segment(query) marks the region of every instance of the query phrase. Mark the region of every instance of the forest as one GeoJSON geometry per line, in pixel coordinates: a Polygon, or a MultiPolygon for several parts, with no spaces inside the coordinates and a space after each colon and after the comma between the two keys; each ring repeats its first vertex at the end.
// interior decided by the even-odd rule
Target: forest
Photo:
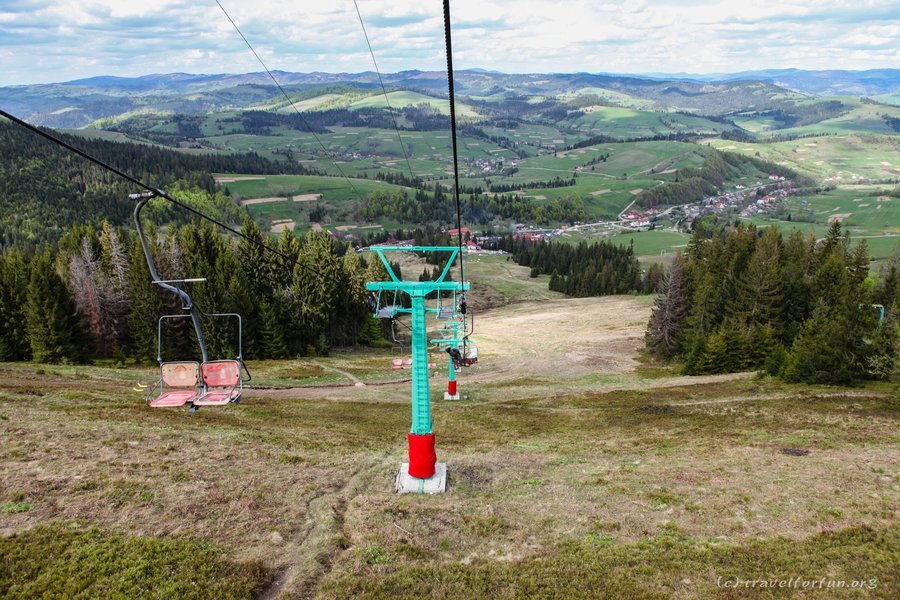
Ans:
{"type": "Polygon", "coordinates": [[[632,293],[637,292],[654,293],[663,275],[663,268],[657,263],[643,272],[631,246],[618,245],[604,241],[592,243],[582,242],[572,245],[557,242],[533,241],[507,236],[501,239],[499,246],[510,253],[517,264],[530,268],[530,276],[535,277],[541,274],[550,274],[549,289],[575,297],[582,297],[632,293]]]}
{"type": "Polygon", "coordinates": [[[686,252],[677,255],[663,282],[646,334],[646,349],[661,359],[683,361],[683,372],[691,374],[763,370],[792,382],[851,384],[867,379],[887,379],[893,373],[900,311],[900,267],[895,260],[886,266],[878,278],[869,273],[869,253],[864,239],[852,247],[847,233],[836,220],[823,240],[795,231],[785,238],[777,227],[729,226],[705,221],[695,228],[686,252]]]}
{"type": "MultiPolygon", "coordinates": [[[[542,206],[523,198],[517,194],[504,194],[488,195],[476,192],[460,198],[462,220],[467,223],[485,225],[497,217],[523,222],[534,222],[540,224],[583,221],[589,217],[584,202],[579,194],[575,193],[552,200],[542,206]]],[[[420,188],[412,196],[406,190],[391,194],[381,191],[371,193],[357,212],[358,219],[373,222],[384,216],[400,222],[417,223],[453,223],[455,219],[455,206],[449,194],[445,192],[440,184],[435,184],[431,196],[420,188]]]]}
{"type": "MultiPolygon", "coordinates": [[[[160,275],[163,279],[206,278],[204,283],[192,284],[189,290],[202,313],[239,312],[243,318],[244,358],[254,359],[326,354],[333,345],[376,344],[382,339],[380,326],[365,308],[365,281],[388,278],[378,260],[367,266],[361,257],[326,234],[309,233],[303,240],[286,231],[275,244],[247,217],[242,232],[259,244],[274,245],[289,261],[245,239],[236,242],[207,225],[192,222],[158,231],[150,224],[145,225],[160,275]]],[[[71,227],[60,238],[56,248],[6,249],[0,256],[0,361],[31,360],[42,362],[78,362],[109,358],[123,365],[126,361],[151,362],[157,358],[157,320],[161,314],[184,314],[174,296],[153,285],[137,235],[104,221],[98,229],[88,224],[71,227]]],[[[232,358],[238,354],[235,323],[204,317],[204,335],[212,357],[232,358]]],[[[196,358],[196,341],[185,320],[164,329],[164,359],[196,358]]]]}
{"type": "MultiPolygon", "coordinates": [[[[36,245],[55,240],[74,223],[89,223],[98,227],[104,219],[117,226],[130,220],[133,207],[127,196],[138,190],[115,175],[11,123],[0,122],[0,246],[29,244],[36,245]]],[[[300,163],[275,162],[253,154],[233,155],[190,155],[142,144],[122,143],[96,139],[86,139],[55,133],[60,138],[91,155],[153,186],[178,195],[195,208],[218,218],[232,222],[240,222],[243,213],[228,197],[215,191],[215,183],[210,173],[235,172],[253,174],[308,173],[300,163]]],[[[148,215],[158,222],[185,222],[185,213],[160,205],[148,215]]]]}
{"type": "Polygon", "coordinates": [[[679,205],[697,202],[708,196],[717,194],[723,182],[730,178],[736,178],[742,169],[752,167],[760,172],[782,176],[791,181],[797,186],[804,187],[815,185],[813,181],[786,167],[767,161],[732,153],[712,150],[699,169],[685,168],[678,170],[676,181],[660,185],[652,189],[641,192],[637,199],[637,205],[644,207],[679,205]]]}

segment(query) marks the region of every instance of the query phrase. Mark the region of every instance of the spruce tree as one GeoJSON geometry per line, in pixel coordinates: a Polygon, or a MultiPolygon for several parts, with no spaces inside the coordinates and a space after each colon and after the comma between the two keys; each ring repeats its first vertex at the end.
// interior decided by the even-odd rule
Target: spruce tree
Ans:
{"type": "Polygon", "coordinates": [[[0,360],[7,361],[28,360],[31,356],[31,348],[28,342],[24,313],[24,309],[27,298],[27,288],[30,277],[28,265],[20,251],[10,250],[0,255],[0,360]]]}
{"type": "Polygon", "coordinates": [[[34,360],[41,362],[77,361],[81,359],[85,340],[80,324],[73,297],[56,270],[53,256],[48,248],[33,261],[29,283],[26,290],[25,317],[26,329],[34,360]]]}
{"type": "MultiPolygon", "coordinates": [[[[128,316],[128,321],[131,355],[140,362],[151,363],[157,359],[157,321],[164,311],[164,304],[161,298],[159,288],[152,283],[149,269],[138,237],[134,236],[131,247],[128,275],[128,283],[130,302],[128,316]]],[[[150,230],[148,237],[155,239],[154,231],[150,230]]]]}

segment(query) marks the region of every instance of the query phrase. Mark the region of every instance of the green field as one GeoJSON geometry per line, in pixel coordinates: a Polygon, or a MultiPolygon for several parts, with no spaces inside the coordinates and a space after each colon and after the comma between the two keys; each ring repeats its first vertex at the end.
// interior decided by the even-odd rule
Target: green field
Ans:
{"type": "MultiPolygon", "coordinates": [[[[411,91],[392,91],[387,94],[389,105],[393,108],[399,108],[404,106],[426,104],[444,114],[449,114],[449,103],[447,99],[438,98],[411,91]]],[[[373,107],[386,108],[388,104],[385,99],[384,95],[379,93],[354,102],[348,105],[350,109],[355,109],[373,107]]],[[[477,117],[478,113],[470,106],[463,103],[456,103],[457,115],[463,117],[477,117]]]]}
{"type": "Polygon", "coordinates": [[[786,232],[796,229],[803,231],[814,231],[817,237],[824,237],[831,220],[838,219],[854,241],[865,239],[869,247],[871,256],[878,261],[892,256],[900,245],[900,200],[884,194],[885,190],[876,186],[845,186],[812,196],[792,196],[785,202],[783,212],[779,213],[780,218],[756,217],[749,220],[761,226],[776,224],[786,232]],[[789,213],[791,220],[786,220],[789,213]]]}
{"type": "Polygon", "coordinates": [[[838,97],[836,98],[823,98],[823,100],[838,100],[850,108],[847,112],[837,117],[798,127],[786,128],[771,133],[775,135],[787,135],[791,136],[831,134],[857,134],[864,133],[887,134],[896,133],[887,123],[883,117],[900,118],[900,108],[879,104],[863,103],[858,98],[838,97]]]}
{"type": "Polygon", "coordinates": [[[644,137],[674,133],[697,133],[718,132],[733,128],[704,118],[675,113],[664,113],[634,110],[629,108],[603,106],[594,108],[583,116],[579,117],[572,122],[573,127],[582,131],[622,138],[644,137]]]}
{"type": "Polygon", "coordinates": [[[606,88],[590,87],[585,87],[572,92],[561,94],[557,97],[562,100],[568,100],[582,96],[597,96],[600,100],[620,107],[641,110],[652,110],[655,104],[653,101],[606,88]]]}
{"type": "Polygon", "coordinates": [[[784,165],[826,184],[850,184],[868,180],[896,180],[900,175],[900,136],[868,134],[864,135],[830,135],[779,142],[759,143],[746,143],[712,138],[703,141],[718,149],[738,152],[784,165]]]}

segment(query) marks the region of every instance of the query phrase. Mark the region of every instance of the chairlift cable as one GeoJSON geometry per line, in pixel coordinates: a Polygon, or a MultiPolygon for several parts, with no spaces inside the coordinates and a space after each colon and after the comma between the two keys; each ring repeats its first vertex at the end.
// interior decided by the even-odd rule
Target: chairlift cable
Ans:
{"type": "Polygon", "coordinates": [[[389,101],[388,96],[368,35],[357,1],[353,0],[362,30],[380,83],[385,101],[387,105],[400,146],[412,180],[414,181],[416,177],[412,169],[409,159],[395,116],[394,111],[389,101]]]}
{"type": "Polygon", "coordinates": [[[199,217],[208,221],[229,232],[289,261],[319,276],[324,277],[322,273],[284,253],[261,242],[239,231],[216,219],[205,214],[178,200],[162,190],[153,187],[87,153],[38,127],[30,124],[0,108],[0,115],[38,135],[80,156],[90,162],[109,171],[143,189],[154,197],[160,197],[181,208],[199,217]]]}
{"type": "Polygon", "coordinates": [[[296,106],[282,86],[232,18],[226,10],[219,0],[215,0],[218,6],[251,51],[268,75],[272,80],[293,109],[300,118],[302,122],[331,161],[340,174],[347,182],[353,190],[355,195],[362,201],[362,195],[331,155],[322,141],[309,124],[301,112],[296,106]]]}
{"type": "Polygon", "coordinates": [[[453,74],[451,33],[449,0],[443,0],[443,6],[448,82],[448,90],[450,110],[451,130],[454,182],[454,187],[453,191],[456,208],[456,215],[458,239],[460,274],[460,281],[465,281],[463,262],[461,216],[459,193],[459,175],[457,141],[457,129],[455,113],[455,100],[453,74]]]}

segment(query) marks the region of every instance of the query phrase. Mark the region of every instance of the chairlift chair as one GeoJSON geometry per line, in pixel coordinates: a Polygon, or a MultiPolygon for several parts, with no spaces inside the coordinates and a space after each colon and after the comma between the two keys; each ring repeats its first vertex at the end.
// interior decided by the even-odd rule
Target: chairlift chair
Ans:
{"type": "Polygon", "coordinates": [[[180,299],[185,313],[160,317],[158,324],[158,361],[160,369],[160,380],[148,391],[147,402],[150,407],[175,407],[189,405],[191,412],[204,405],[221,405],[240,400],[243,387],[242,370],[247,373],[247,381],[252,378],[242,358],[242,320],[240,315],[235,313],[210,313],[202,316],[216,318],[237,318],[238,354],[235,360],[209,360],[200,320],[200,314],[189,293],[179,286],[183,284],[206,281],[201,279],[164,280],[160,278],[150,248],[143,231],[140,214],[146,204],[160,193],[150,191],[131,195],[131,199],[138,200],[133,215],[140,241],[153,283],[174,294],[180,299]],[[191,318],[203,362],[187,361],[164,362],[162,358],[162,330],[165,319],[191,318]]]}
{"type": "Polygon", "coordinates": [[[148,405],[155,408],[166,407],[180,407],[193,402],[199,397],[201,392],[200,383],[200,364],[194,361],[180,361],[174,362],[160,363],[160,378],[154,386],[148,391],[147,400],[148,405]]]}
{"type": "Polygon", "coordinates": [[[192,361],[164,361],[162,357],[163,339],[163,322],[168,319],[191,318],[191,315],[163,315],[158,321],[158,354],[157,358],[160,368],[160,380],[148,391],[147,402],[150,407],[176,407],[188,404],[192,411],[201,406],[219,406],[240,401],[242,395],[244,379],[242,373],[247,373],[247,382],[252,378],[242,358],[242,319],[237,313],[202,313],[206,317],[219,318],[223,317],[236,318],[238,325],[238,356],[232,360],[208,360],[203,346],[204,361],[200,362],[192,361]],[[153,397],[157,389],[161,390],[158,396],[153,397]],[[175,388],[166,392],[164,387],[175,388]]]}
{"type": "Polygon", "coordinates": [[[241,362],[237,360],[218,360],[203,363],[201,367],[201,374],[206,391],[193,401],[194,406],[221,406],[232,402],[236,403],[240,402],[242,391],[241,362]]]}

